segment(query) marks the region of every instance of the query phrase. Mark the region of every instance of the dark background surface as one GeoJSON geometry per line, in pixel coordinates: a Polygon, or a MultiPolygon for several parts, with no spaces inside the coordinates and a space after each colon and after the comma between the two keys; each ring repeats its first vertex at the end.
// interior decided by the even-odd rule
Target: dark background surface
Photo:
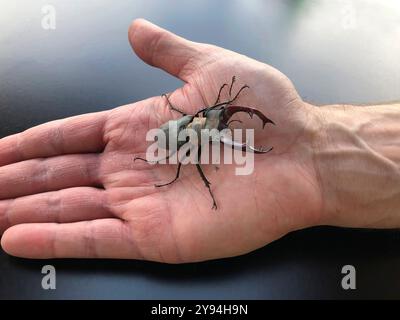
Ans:
{"type": "MultiPolygon", "coordinates": [[[[273,65],[291,78],[303,98],[316,104],[337,103],[369,103],[398,100],[400,95],[400,1],[395,1],[211,1],[133,1],[124,0],[108,1],[48,0],[44,1],[0,0],[0,138],[47,121],[72,115],[106,109],[170,91],[180,85],[180,81],[141,62],[132,52],[127,39],[127,29],[132,18],[143,17],[191,40],[216,44],[273,65]],[[43,30],[41,7],[46,4],[54,5],[56,12],[56,30],[43,30]]],[[[186,265],[167,265],[137,261],[93,260],[63,260],[41,261],[12,258],[0,250],[0,298],[76,298],[167,299],[192,298],[205,299],[224,298],[228,299],[307,298],[400,298],[400,231],[359,230],[319,227],[293,233],[259,250],[241,257],[186,265]],[[357,273],[357,290],[344,291],[341,287],[341,268],[347,264],[355,265],[357,273]],[[57,272],[57,289],[46,291],[41,288],[41,268],[47,264],[55,265],[57,272]]]]}

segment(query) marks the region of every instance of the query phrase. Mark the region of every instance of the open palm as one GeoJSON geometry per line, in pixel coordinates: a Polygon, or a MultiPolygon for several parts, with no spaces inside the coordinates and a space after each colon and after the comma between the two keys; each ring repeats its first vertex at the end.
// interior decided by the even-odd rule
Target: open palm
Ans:
{"type": "MultiPolygon", "coordinates": [[[[153,184],[169,182],[175,175],[177,165],[151,165],[133,160],[135,155],[143,155],[147,149],[146,135],[148,131],[179,115],[168,107],[165,98],[155,97],[108,111],[84,115],[51,122],[0,140],[0,232],[5,231],[2,238],[2,248],[12,255],[34,258],[74,257],[133,258],[175,263],[210,259],[238,255],[258,248],[293,230],[319,223],[322,199],[313,165],[313,152],[316,123],[315,107],[303,102],[289,80],[276,69],[236,53],[213,46],[188,41],[142,20],[137,20],[130,26],[129,37],[135,52],[146,62],[184,80],[186,84],[169,95],[171,102],[189,114],[214,103],[221,85],[237,75],[236,90],[243,84],[251,86],[238,97],[240,104],[257,108],[274,121],[276,126],[267,125],[260,133],[261,139],[257,145],[273,146],[274,150],[267,154],[255,155],[255,169],[252,175],[235,176],[235,165],[220,165],[217,171],[213,165],[202,165],[218,203],[218,211],[211,210],[211,198],[195,167],[191,165],[184,166],[178,181],[168,187],[156,188],[153,184]]],[[[255,117],[256,126],[262,127],[255,117]]]]}

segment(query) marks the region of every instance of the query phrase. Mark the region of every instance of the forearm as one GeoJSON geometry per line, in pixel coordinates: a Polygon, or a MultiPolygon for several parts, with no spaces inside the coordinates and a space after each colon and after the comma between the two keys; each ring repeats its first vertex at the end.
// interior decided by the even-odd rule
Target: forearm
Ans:
{"type": "Polygon", "coordinates": [[[371,106],[325,106],[318,109],[321,121],[321,125],[315,147],[314,161],[321,188],[323,203],[323,217],[321,222],[325,224],[353,227],[394,228],[400,227],[400,102],[399,104],[371,106]]]}

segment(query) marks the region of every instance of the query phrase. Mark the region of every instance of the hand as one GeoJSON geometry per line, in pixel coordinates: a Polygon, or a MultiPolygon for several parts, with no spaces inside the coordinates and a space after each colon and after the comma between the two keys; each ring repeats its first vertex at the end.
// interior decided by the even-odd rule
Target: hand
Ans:
{"type": "Polygon", "coordinates": [[[262,146],[274,146],[272,153],[255,155],[255,168],[253,174],[246,176],[234,175],[235,166],[222,164],[217,172],[212,165],[202,165],[219,206],[218,210],[211,210],[211,198],[194,165],[183,166],[180,179],[170,186],[157,188],[153,184],[169,182],[175,175],[177,165],[152,165],[132,160],[136,154],[144,154],[149,144],[145,139],[147,131],[180,116],[168,107],[165,98],[155,97],[108,111],[83,115],[47,123],[0,140],[0,232],[5,230],[1,243],[4,250],[13,255],[31,258],[89,257],[142,259],[174,263],[204,260],[239,255],[263,246],[293,230],[318,224],[321,218],[322,198],[313,162],[313,147],[318,126],[316,108],[302,101],[288,78],[272,67],[236,53],[212,45],[190,42],[143,20],[136,20],[129,29],[129,39],[137,55],[147,63],[162,69],[185,82],[184,86],[170,94],[170,101],[189,114],[214,103],[220,86],[234,75],[238,78],[234,90],[246,83],[250,88],[242,92],[238,100],[240,104],[257,108],[275,122],[277,126],[267,125],[262,132],[262,146]]]}

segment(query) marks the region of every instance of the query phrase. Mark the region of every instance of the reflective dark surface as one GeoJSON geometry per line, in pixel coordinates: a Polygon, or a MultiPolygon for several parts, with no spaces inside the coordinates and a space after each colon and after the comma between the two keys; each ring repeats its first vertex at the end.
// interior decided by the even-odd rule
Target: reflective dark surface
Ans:
{"type": "MultiPolygon", "coordinates": [[[[290,77],[304,99],[318,104],[343,102],[354,103],[371,103],[400,99],[400,1],[395,1],[203,1],[80,1],[76,0],[42,1],[0,0],[0,138],[43,122],[76,114],[106,109],[170,91],[180,85],[180,81],[141,62],[132,52],[127,39],[127,28],[133,18],[142,17],[192,40],[211,43],[245,54],[274,66],[290,77]],[[43,30],[41,8],[48,3],[56,8],[56,30],[43,30]]],[[[395,231],[348,230],[323,227],[293,233],[264,248],[242,257],[185,265],[166,265],[135,261],[75,260],[35,261],[14,258],[0,252],[0,298],[158,298],[162,299],[189,298],[400,298],[400,233],[395,231]],[[41,267],[46,264],[55,265],[57,272],[57,290],[44,291],[41,287],[41,267]],[[341,268],[347,264],[355,265],[357,272],[357,290],[344,291],[341,287],[341,268]]]]}

